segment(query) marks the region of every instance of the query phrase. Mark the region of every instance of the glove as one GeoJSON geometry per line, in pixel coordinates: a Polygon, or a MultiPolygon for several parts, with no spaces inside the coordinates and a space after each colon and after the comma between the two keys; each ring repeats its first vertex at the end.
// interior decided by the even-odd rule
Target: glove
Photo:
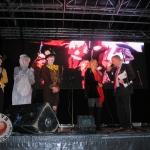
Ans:
{"type": "Polygon", "coordinates": [[[26,72],[26,70],[20,70],[19,73],[19,75],[24,75],[26,72]]]}
{"type": "Polygon", "coordinates": [[[34,72],[34,69],[32,67],[28,69],[31,71],[34,72]]]}
{"type": "Polygon", "coordinates": [[[19,72],[19,75],[23,75],[23,71],[21,69],[19,72]]]}

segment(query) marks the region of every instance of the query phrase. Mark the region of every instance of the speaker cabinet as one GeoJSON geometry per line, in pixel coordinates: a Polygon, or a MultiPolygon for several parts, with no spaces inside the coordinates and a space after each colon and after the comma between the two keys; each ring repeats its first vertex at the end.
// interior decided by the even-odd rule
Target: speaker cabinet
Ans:
{"type": "Polygon", "coordinates": [[[13,129],[14,132],[25,133],[48,133],[55,132],[57,129],[59,125],[58,119],[56,117],[49,103],[38,103],[36,104],[15,105],[11,106],[5,111],[5,115],[9,117],[9,118],[12,122],[14,128],[13,129]]]}
{"type": "Polygon", "coordinates": [[[79,132],[84,133],[95,133],[96,129],[95,120],[93,116],[78,116],[78,120],[77,118],[79,132]]]}

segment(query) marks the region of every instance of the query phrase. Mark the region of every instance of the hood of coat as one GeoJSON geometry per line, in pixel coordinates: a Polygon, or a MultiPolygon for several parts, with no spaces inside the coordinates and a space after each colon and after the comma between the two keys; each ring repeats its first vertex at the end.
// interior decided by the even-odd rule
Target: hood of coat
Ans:
{"type": "Polygon", "coordinates": [[[22,54],[21,56],[20,54],[20,58],[19,61],[20,65],[23,70],[28,68],[28,65],[26,63],[27,59],[28,59],[30,63],[30,59],[26,54],[22,54]]]}

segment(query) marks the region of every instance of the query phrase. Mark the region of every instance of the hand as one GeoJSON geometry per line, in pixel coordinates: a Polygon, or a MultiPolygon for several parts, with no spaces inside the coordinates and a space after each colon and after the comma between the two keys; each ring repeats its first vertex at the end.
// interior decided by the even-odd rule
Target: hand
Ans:
{"type": "Polygon", "coordinates": [[[98,86],[101,87],[104,85],[100,83],[99,84],[98,82],[98,86]]]}
{"type": "Polygon", "coordinates": [[[111,66],[107,66],[106,71],[108,72],[113,68],[111,66]]]}
{"type": "Polygon", "coordinates": [[[23,69],[22,71],[22,68],[19,72],[19,74],[23,75],[26,74],[29,69],[27,68],[28,69],[23,69]]]}
{"type": "Polygon", "coordinates": [[[124,80],[122,79],[118,80],[120,82],[118,83],[124,84],[124,80]]]}
{"type": "Polygon", "coordinates": [[[34,72],[34,69],[32,67],[28,69],[31,71],[34,72]]]}
{"type": "Polygon", "coordinates": [[[41,82],[41,85],[44,85],[44,80],[39,81],[41,82]]]}
{"type": "Polygon", "coordinates": [[[59,88],[57,87],[53,87],[52,90],[53,93],[57,93],[59,90],[59,88]]]}
{"type": "Polygon", "coordinates": [[[23,70],[20,70],[19,73],[19,75],[23,75],[24,74],[23,70]]]}
{"type": "Polygon", "coordinates": [[[97,71],[98,69],[98,71],[102,69],[101,65],[100,67],[99,65],[96,69],[97,71]]]}

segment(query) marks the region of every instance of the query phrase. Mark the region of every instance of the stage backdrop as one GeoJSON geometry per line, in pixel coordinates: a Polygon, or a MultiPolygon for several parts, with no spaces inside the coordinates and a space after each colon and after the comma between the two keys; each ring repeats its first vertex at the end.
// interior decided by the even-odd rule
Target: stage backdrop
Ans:
{"type": "Polygon", "coordinates": [[[147,73],[145,61],[145,54],[144,43],[138,42],[140,43],[132,42],[124,42],[94,41],[81,41],[59,40],[38,41],[24,40],[3,40],[1,45],[2,53],[7,56],[5,63],[5,67],[8,71],[9,82],[8,85],[13,86],[13,70],[15,66],[19,65],[18,61],[19,59],[19,55],[23,54],[27,54],[31,59],[31,65],[36,58],[38,53],[43,53],[47,49],[51,49],[55,54],[56,52],[56,57],[55,64],[58,64],[60,69],[62,79],[62,83],[61,88],[64,89],[69,89],[72,84],[74,89],[84,89],[84,75],[86,67],[91,59],[97,59],[99,66],[103,67],[104,77],[103,81],[105,84],[105,88],[110,90],[113,86],[104,70],[105,66],[111,64],[111,57],[114,55],[120,55],[124,63],[131,63],[135,72],[136,76],[136,80],[134,82],[134,89],[148,89],[147,73]]]}

